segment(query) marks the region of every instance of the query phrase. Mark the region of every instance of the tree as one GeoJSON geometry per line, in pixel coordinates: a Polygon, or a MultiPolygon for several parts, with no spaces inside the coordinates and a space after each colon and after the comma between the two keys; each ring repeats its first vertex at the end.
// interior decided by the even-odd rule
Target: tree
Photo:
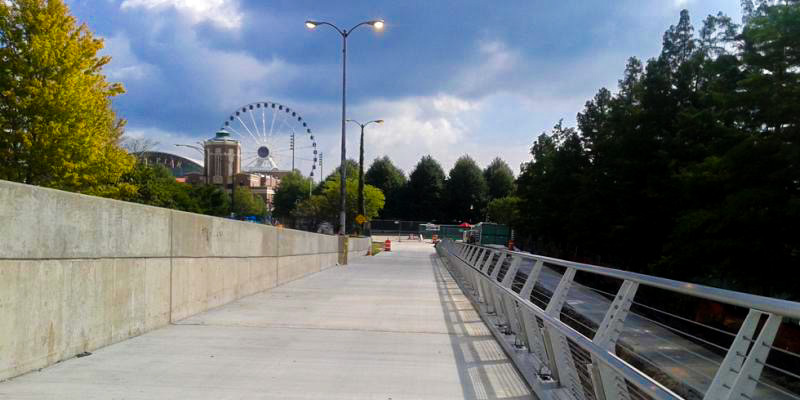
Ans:
{"type": "Polygon", "coordinates": [[[673,71],[676,71],[680,65],[689,60],[695,50],[696,44],[696,40],[693,34],[694,29],[691,23],[688,10],[683,9],[680,14],[679,24],[671,26],[664,34],[663,39],[662,57],[668,62],[673,71]]]}
{"type": "Polygon", "coordinates": [[[335,219],[331,213],[333,211],[329,206],[328,199],[323,195],[313,195],[299,203],[292,212],[292,216],[297,220],[302,220],[301,224],[306,226],[311,230],[315,230],[320,224],[326,220],[331,220],[335,219]]]}
{"type": "Polygon", "coordinates": [[[102,69],[111,59],[96,55],[103,46],[102,40],[94,37],[85,24],[78,26],[62,0],[13,0],[0,3],[0,56],[3,72],[0,76],[0,126],[3,132],[0,136],[0,178],[68,190],[121,196],[125,195],[110,189],[133,167],[134,161],[118,144],[125,122],[117,119],[111,107],[111,98],[124,92],[120,84],[106,82],[102,69]]]}
{"type": "MultiPolygon", "coordinates": [[[[644,64],[630,58],[616,95],[602,88],[578,116],[578,130],[557,124],[551,132],[539,136],[532,147],[532,160],[524,164],[516,185],[519,200],[518,242],[539,253],[597,263],[671,278],[780,297],[798,298],[790,280],[774,278],[796,275],[793,266],[800,264],[800,182],[800,127],[800,1],[744,1],[745,25],[740,28],[722,13],[707,17],[696,38],[687,12],[682,12],[678,24],[665,32],[662,53],[644,64]],[[755,265],[760,273],[752,274],[755,265]]],[[[503,214],[503,201],[490,204],[490,219],[503,214]]]]}
{"type": "Polygon", "coordinates": [[[496,157],[484,171],[484,175],[488,188],[488,195],[489,199],[499,199],[511,195],[514,189],[514,177],[513,172],[506,162],[498,157],[496,157]]]}
{"type": "Polygon", "coordinates": [[[496,198],[490,201],[487,206],[487,221],[494,222],[509,226],[519,226],[520,206],[520,198],[513,196],[507,196],[509,197],[496,198]]]}
{"type": "Polygon", "coordinates": [[[408,210],[409,214],[405,218],[413,218],[414,220],[433,221],[439,221],[444,219],[442,210],[446,206],[443,204],[444,198],[444,185],[445,175],[439,163],[429,155],[423,157],[417,164],[409,176],[409,180],[407,188],[408,210]]]}
{"type": "MultiPolygon", "coordinates": [[[[346,179],[357,178],[359,170],[359,166],[358,162],[352,159],[347,159],[345,162],[346,179]]],[[[337,166],[325,179],[322,183],[334,180],[340,181],[341,177],[340,174],[341,166],[337,166]]],[[[320,191],[322,188],[320,186],[320,191]]]]}
{"type": "Polygon", "coordinates": [[[450,220],[456,222],[469,221],[474,223],[482,220],[488,196],[488,187],[482,171],[471,157],[464,155],[458,159],[453,167],[445,184],[447,200],[447,214],[450,220]]]}
{"type": "Polygon", "coordinates": [[[297,171],[292,171],[281,179],[280,184],[276,190],[273,199],[273,215],[279,219],[291,220],[293,211],[298,203],[309,197],[309,189],[312,184],[310,179],[303,176],[297,171]]]}
{"type": "Polygon", "coordinates": [[[237,186],[234,193],[234,199],[233,212],[238,216],[249,216],[264,217],[266,214],[266,206],[263,200],[257,195],[252,192],[249,188],[245,187],[237,186]]]}
{"type": "Polygon", "coordinates": [[[137,161],[141,161],[147,153],[155,148],[159,145],[159,142],[150,138],[142,137],[133,137],[123,136],[120,141],[122,147],[130,154],[136,157],[137,161]]]}
{"type": "Polygon", "coordinates": [[[190,186],[176,181],[168,169],[162,165],[149,165],[142,163],[136,163],[133,169],[120,178],[122,183],[130,185],[134,190],[125,194],[120,200],[129,201],[159,207],[174,209],[190,212],[201,213],[202,209],[196,197],[190,194],[190,186]]]}
{"type": "MultiPolygon", "coordinates": [[[[327,203],[325,208],[326,212],[330,219],[338,222],[338,218],[340,199],[340,184],[338,180],[326,181],[321,195],[325,197],[327,203]]],[[[370,185],[365,185],[364,190],[365,208],[366,212],[365,216],[368,220],[373,218],[378,215],[385,203],[385,198],[380,189],[370,185]]],[[[355,217],[358,213],[358,206],[357,202],[358,192],[358,184],[357,177],[346,180],[346,219],[351,224],[350,228],[355,225],[355,217]]]]}
{"type": "Polygon", "coordinates": [[[230,194],[226,192],[218,186],[212,185],[199,184],[191,187],[189,195],[196,199],[201,213],[214,216],[223,217],[230,215],[230,194]]]}
{"type": "Polygon", "coordinates": [[[380,218],[392,219],[396,219],[401,217],[405,203],[403,198],[404,188],[407,183],[407,180],[403,172],[392,163],[387,155],[382,158],[376,158],[365,174],[365,182],[380,189],[384,194],[386,201],[385,207],[380,214],[380,218]]]}

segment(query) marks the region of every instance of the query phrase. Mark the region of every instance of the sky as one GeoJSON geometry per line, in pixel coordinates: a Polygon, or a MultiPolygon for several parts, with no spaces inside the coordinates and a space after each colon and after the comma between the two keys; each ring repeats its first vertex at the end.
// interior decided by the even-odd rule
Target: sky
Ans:
{"type": "MultiPolygon", "coordinates": [[[[198,159],[193,149],[175,146],[209,139],[235,111],[250,103],[273,102],[285,105],[302,116],[324,156],[323,174],[327,175],[339,162],[341,141],[341,37],[326,25],[310,31],[303,25],[306,19],[328,21],[346,29],[365,20],[384,19],[387,23],[380,33],[361,26],[347,39],[347,117],[363,121],[383,118],[386,123],[365,128],[365,158],[367,165],[375,158],[387,155],[408,174],[423,155],[433,155],[447,172],[461,155],[470,155],[483,168],[497,156],[507,161],[515,173],[531,158],[529,150],[536,137],[562,119],[571,126],[584,104],[603,86],[614,91],[628,57],[650,58],[659,55],[663,31],[678,20],[680,9],[688,9],[697,30],[705,16],[720,11],[740,20],[739,0],[514,0],[493,2],[466,0],[353,1],[259,0],[66,0],[74,15],[105,41],[103,53],[113,58],[104,71],[110,81],[123,83],[127,92],[113,100],[117,115],[128,120],[126,135],[157,140],[159,149],[198,159]]],[[[359,127],[347,126],[347,157],[358,159],[359,127]]],[[[312,159],[309,139],[298,138],[297,158],[312,159]]],[[[311,163],[298,161],[299,168],[308,174],[311,163]]]]}

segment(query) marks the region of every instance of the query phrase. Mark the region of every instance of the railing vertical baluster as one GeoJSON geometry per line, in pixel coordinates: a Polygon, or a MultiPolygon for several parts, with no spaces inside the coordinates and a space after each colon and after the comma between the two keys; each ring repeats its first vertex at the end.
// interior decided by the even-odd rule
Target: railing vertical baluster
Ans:
{"type": "MultiPolygon", "coordinates": [[[[615,347],[624,326],[624,322],[628,314],[638,288],[638,283],[626,280],[622,284],[594,335],[593,342],[597,344],[611,353],[616,354],[615,347]]],[[[607,399],[630,399],[630,394],[622,378],[615,372],[599,361],[593,355],[593,376],[594,388],[597,396],[607,399]]]]}
{"type": "MultiPolygon", "coordinates": [[[[519,323],[516,319],[517,313],[517,309],[516,300],[511,296],[506,294],[500,293],[504,309],[506,328],[506,333],[512,334],[517,334],[520,330],[518,327],[519,323]]],[[[511,256],[512,259],[508,269],[500,285],[510,290],[520,265],[522,260],[520,256],[511,256]]]]}
{"type": "MultiPolygon", "coordinates": [[[[530,353],[535,353],[542,363],[547,363],[545,346],[542,340],[542,335],[537,323],[533,314],[524,308],[519,308],[519,316],[526,344],[530,353]]],[[[531,293],[541,272],[543,265],[541,259],[536,261],[523,286],[519,294],[523,301],[530,302],[531,293]]]]}
{"type": "Polygon", "coordinates": [[[759,380],[771,348],[772,343],[776,335],[782,321],[782,316],[774,314],[767,314],[769,316],[752,347],[737,376],[727,398],[729,400],[750,400],[759,380]]]}
{"type": "Polygon", "coordinates": [[[735,338],[718,369],[712,382],[704,396],[704,400],[714,400],[727,398],[737,376],[743,364],[752,339],[754,337],[757,326],[760,319],[763,314],[757,310],[750,309],[747,316],[740,327],[735,338]]]}
{"type": "MultiPolygon", "coordinates": [[[[578,380],[576,368],[568,345],[566,336],[556,329],[546,324],[546,329],[548,334],[554,355],[555,367],[553,371],[554,375],[557,375],[561,385],[572,385],[572,392],[582,400],[584,396],[578,380]]],[[[567,268],[546,307],[545,313],[553,318],[560,319],[560,313],[563,306],[566,301],[568,291],[571,286],[576,270],[573,268],[567,268]]]]}

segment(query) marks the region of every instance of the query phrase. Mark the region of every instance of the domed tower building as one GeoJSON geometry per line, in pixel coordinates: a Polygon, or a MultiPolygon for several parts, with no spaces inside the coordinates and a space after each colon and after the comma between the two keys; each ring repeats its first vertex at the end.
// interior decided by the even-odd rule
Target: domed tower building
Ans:
{"type": "Polygon", "coordinates": [[[230,133],[224,130],[221,130],[216,133],[214,138],[205,141],[205,150],[204,171],[209,183],[212,184],[221,185],[227,189],[231,189],[235,178],[241,171],[241,147],[239,141],[230,137],[230,133]]]}
{"type": "Polygon", "coordinates": [[[186,182],[192,184],[208,184],[220,186],[230,193],[234,187],[246,187],[261,198],[266,204],[268,209],[271,210],[275,191],[280,183],[280,177],[275,174],[255,173],[242,170],[242,149],[239,141],[232,138],[229,132],[225,130],[221,130],[215,133],[215,137],[203,142],[204,158],[203,174],[191,173],[186,175],[186,182]]]}

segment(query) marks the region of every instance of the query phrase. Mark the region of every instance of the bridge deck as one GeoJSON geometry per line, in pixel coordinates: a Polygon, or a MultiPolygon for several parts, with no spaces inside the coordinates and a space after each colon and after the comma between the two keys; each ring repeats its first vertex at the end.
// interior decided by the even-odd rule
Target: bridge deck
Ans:
{"type": "Polygon", "coordinates": [[[165,399],[273,398],[278,399],[520,399],[532,396],[519,375],[444,268],[439,263],[430,244],[402,243],[391,253],[357,259],[345,268],[333,268],[275,289],[243,299],[152,332],[96,351],[92,356],[72,359],[0,384],[1,399],[165,399]]]}

